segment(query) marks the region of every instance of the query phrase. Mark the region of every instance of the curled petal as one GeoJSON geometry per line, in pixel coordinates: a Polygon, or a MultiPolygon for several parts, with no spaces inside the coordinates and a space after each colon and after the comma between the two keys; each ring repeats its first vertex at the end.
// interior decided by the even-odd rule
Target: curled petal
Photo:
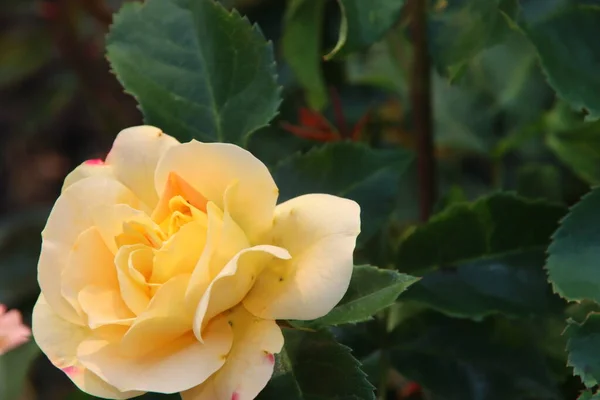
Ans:
{"type": "Polygon", "coordinates": [[[275,260],[259,276],[254,286],[243,302],[244,306],[256,316],[267,319],[286,319],[309,320],[321,317],[331,310],[342,298],[348,287],[353,267],[353,253],[357,237],[360,231],[360,208],[354,201],[323,194],[312,194],[295,198],[278,206],[274,223],[272,243],[288,250],[293,257],[289,261],[275,260]]]}
{"type": "Polygon", "coordinates": [[[264,267],[273,259],[289,259],[290,255],[286,249],[268,245],[259,245],[239,252],[221,271],[210,284],[200,300],[194,316],[194,332],[198,340],[202,340],[204,325],[215,316],[240,303],[249,291],[264,267]]]}
{"type": "Polygon", "coordinates": [[[226,316],[232,327],[234,338],[232,348],[223,367],[203,384],[181,394],[183,400],[253,400],[266,385],[271,377],[274,367],[274,353],[278,353],[283,346],[284,340],[280,329],[275,321],[256,318],[241,306],[239,306],[226,316]]]}

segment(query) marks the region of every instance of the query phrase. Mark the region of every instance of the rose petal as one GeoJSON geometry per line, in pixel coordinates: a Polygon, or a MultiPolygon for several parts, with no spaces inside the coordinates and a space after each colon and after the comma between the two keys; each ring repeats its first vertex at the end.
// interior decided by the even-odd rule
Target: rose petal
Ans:
{"type": "Polygon", "coordinates": [[[123,338],[121,342],[122,353],[130,357],[138,357],[155,351],[187,332],[191,331],[192,313],[187,311],[184,301],[185,290],[189,281],[189,275],[180,275],[173,278],[158,288],[146,311],[140,314],[123,338]]]}
{"type": "Polygon", "coordinates": [[[231,200],[229,211],[233,219],[248,236],[251,242],[255,243],[272,226],[272,218],[278,194],[278,190],[266,166],[249,152],[235,145],[222,143],[203,143],[193,140],[191,142],[171,147],[167,150],[158,164],[155,177],[155,187],[161,191],[165,186],[170,175],[173,171],[182,179],[204,196],[207,200],[215,203],[220,209],[224,209],[224,194],[229,185],[235,181],[239,181],[239,185],[236,198],[231,200]]]}
{"type": "Polygon", "coordinates": [[[268,245],[259,245],[239,252],[222,270],[210,284],[200,301],[194,317],[194,332],[197,338],[202,341],[204,325],[214,317],[238,304],[250,290],[263,268],[274,258],[285,259],[291,258],[288,251],[282,248],[268,245]]]}
{"type": "Polygon", "coordinates": [[[83,311],[87,314],[88,322],[88,326],[93,329],[107,325],[111,325],[115,324],[128,326],[133,323],[135,316],[127,306],[123,300],[117,284],[113,287],[90,285],[82,289],[78,295],[78,301],[83,311]]]}
{"type": "Polygon", "coordinates": [[[117,136],[111,149],[106,158],[106,164],[112,166],[115,176],[129,188],[149,207],[154,208],[158,201],[158,194],[154,186],[154,176],[157,163],[163,154],[171,147],[180,144],[176,139],[164,133],[158,128],[151,126],[137,126],[122,130],[117,136]]]}
{"type": "Polygon", "coordinates": [[[33,331],[36,343],[54,365],[63,370],[79,389],[92,395],[98,397],[116,399],[127,399],[141,394],[144,392],[122,392],[105,382],[95,374],[84,367],[78,360],[76,354],[78,345],[91,335],[91,331],[86,328],[69,323],[54,312],[41,294],[33,310],[33,331]]]}
{"type": "Polygon", "coordinates": [[[117,275],[120,292],[124,302],[131,311],[136,315],[138,315],[147,309],[150,299],[150,288],[146,285],[143,277],[139,270],[152,270],[152,266],[154,254],[151,248],[141,245],[130,245],[121,247],[115,257],[115,262],[117,266],[117,275]]]}
{"type": "Polygon", "coordinates": [[[274,223],[272,243],[287,249],[293,257],[290,261],[276,260],[269,265],[258,278],[255,285],[243,302],[245,307],[256,316],[268,319],[288,319],[309,320],[321,317],[331,310],[342,298],[348,287],[353,267],[353,253],[357,237],[360,231],[360,209],[357,203],[350,200],[323,194],[312,194],[295,198],[278,206],[274,223]]]}
{"type": "Polygon", "coordinates": [[[199,343],[191,333],[185,335],[143,357],[127,357],[123,355],[121,345],[107,340],[89,340],[82,342],[78,349],[78,356],[83,364],[99,376],[123,391],[132,390],[137,390],[162,393],[173,393],[183,391],[202,383],[223,365],[232,345],[233,334],[230,327],[225,318],[213,320],[207,328],[205,334],[205,344],[199,343]]]}
{"type": "Polygon", "coordinates": [[[115,287],[117,284],[117,276],[114,261],[114,256],[107,247],[98,230],[96,227],[90,227],[79,236],[72,249],[67,264],[62,273],[62,292],[64,296],[76,310],[81,310],[78,299],[79,294],[87,285],[96,285],[104,287],[115,287]]]}
{"type": "Polygon", "coordinates": [[[275,321],[257,319],[241,306],[236,308],[227,317],[232,326],[234,338],[233,346],[225,364],[222,368],[204,383],[181,394],[183,400],[253,400],[264,387],[272,376],[274,365],[273,353],[278,353],[283,346],[284,340],[280,329],[275,321]]]}
{"type": "Polygon", "coordinates": [[[192,221],[182,226],[156,253],[154,264],[154,268],[149,282],[156,283],[163,283],[172,277],[181,274],[191,274],[199,260],[206,243],[207,231],[207,222],[203,221],[192,221]]]}
{"type": "Polygon", "coordinates": [[[189,285],[186,292],[186,303],[189,309],[194,310],[196,309],[201,298],[207,289],[210,283],[233,257],[242,250],[250,246],[249,242],[244,233],[240,228],[233,220],[228,213],[223,213],[214,203],[209,202],[207,206],[208,218],[208,223],[206,244],[198,262],[192,274],[189,285]]]}
{"type": "Polygon", "coordinates": [[[139,205],[139,200],[124,186],[116,180],[104,177],[89,177],[70,186],[63,192],[56,202],[49,216],[47,224],[42,233],[43,244],[38,266],[38,281],[46,300],[59,315],[68,321],[79,324],[85,323],[83,318],[62,295],[61,284],[62,271],[66,267],[72,247],[81,233],[90,227],[95,225],[92,215],[98,206],[112,204],[127,204],[135,208],[139,205]]]}
{"type": "Polygon", "coordinates": [[[62,187],[61,192],[63,192],[70,186],[77,182],[86,178],[95,176],[100,177],[105,177],[115,179],[114,174],[112,167],[103,163],[101,164],[89,164],[89,160],[84,162],[78,166],[66,176],[62,187]]]}

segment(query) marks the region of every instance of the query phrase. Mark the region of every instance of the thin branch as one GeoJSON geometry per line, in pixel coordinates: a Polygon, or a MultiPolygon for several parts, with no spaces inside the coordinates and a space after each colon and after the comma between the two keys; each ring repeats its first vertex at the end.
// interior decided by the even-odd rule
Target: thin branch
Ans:
{"type": "Polygon", "coordinates": [[[418,164],[420,211],[420,217],[422,221],[428,221],[435,202],[437,189],[432,126],[431,85],[431,66],[428,52],[427,33],[427,0],[411,0],[410,4],[411,18],[411,27],[413,43],[413,52],[412,75],[410,92],[413,114],[414,127],[417,138],[418,164]]]}

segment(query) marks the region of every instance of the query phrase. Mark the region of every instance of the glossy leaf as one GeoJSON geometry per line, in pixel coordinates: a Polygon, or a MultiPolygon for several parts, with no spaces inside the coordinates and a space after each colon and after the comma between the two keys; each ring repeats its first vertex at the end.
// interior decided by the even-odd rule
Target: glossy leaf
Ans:
{"type": "Polygon", "coordinates": [[[517,317],[530,317],[559,312],[565,306],[559,297],[553,294],[547,282],[544,269],[545,255],[543,249],[468,262],[460,265],[455,268],[437,271],[427,274],[402,295],[402,301],[415,301],[451,316],[472,318],[478,320],[486,316],[500,313],[517,317]]]}
{"type": "Polygon", "coordinates": [[[282,42],[283,53],[286,60],[300,84],[305,90],[308,103],[313,109],[320,110],[329,102],[321,67],[321,42],[323,18],[325,6],[325,1],[301,0],[293,0],[288,3],[285,18],[285,27],[282,42]]]}
{"type": "Polygon", "coordinates": [[[416,228],[399,246],[396,263],[399,270],[404,272],[423,271],[456,265],[488,257],[506,255],[516,252],[544,249],[566,210],[562,206],[544,201],[521,198],[511,193],[498,193],[480,199],[472,203],[456,204],[433,216],[427,223],[416,228]]]}
{"type": "Polygon", "coordinates": [[[595,395],[592,391],[585,391],[576,399],[579,400],[600,400],[600,393],[596,393],[595,395]]]}
{"type": "Polygon", "coordinates": [[[326,59],[330,59],[336,56],[342,56],[364,48],[376,42],[390,29],[398,22],[404,4],[404,0],[373,0],[369,1],[357,0],[337,0],[341,10],[342,18],[339,37],[336,45],[330,53],[325,56],[326,59]]]}
{"type": "Polygon", "coordinates": [[[404,376],[421,384],[433,399],[454,400],[522,400],[531,399],[530,395],[534,393],[536,399],[560,399],[555,380],[550,372],[548,361],[540,351],[523,326],[500,319],[487,319],[481,323],[444,317],[434,314],[428,314],[407,320],[391,333],[390,344],[390,362],[404,376]]]}
{"type": "Polygon", "coordinates": [[[430,49],[435,63],[442,74],[454,78],[461,71],[464,64],[483,50],[501,42],[509,32],[509,27],[503,14],[514,15],[517,11],[517,4],[515,0],[491,0],[487,1],[471,0],[449,1],[446,6],[432,12],[429,20],[430,49]]]}
{"type": "Polygon", "coordinates": [[[373,149],[361,144],[343,141],[328,144],[312,150],[304,154],[298,154],[283,161],[273,170],[273,175],[280,191],[279,201],[282,202],[305,193],[324,193],[349,198],[360,204],[362,225],[359,241],[364,241],[374,234],[393,211],[401,177],[413,158],[412,154],[403,150],[393,150],[373,149]]]}
{"type": "Polygon", "coordinates": [[[258,396],[256,400],[280,400],[284,398],[288,400],[330,400],[349,399],[374,400],[373,388],[360,368],[360,364],[351,354],[350,349],[336,342],[331,334],[325,331],[310,332],[290,329],[283,329],[285,340],[285,347],[277,358],[273,377],[266,387],[258,396]]]}
{"type": "Polygon", "coordinates": [[[598,245],[600,238],[600,188],[595,188],[583,198],[569,212],[554,235],[548,251],[549,256],[546,264],[550,280],[555,291],[566,299],[573,301],[588,299],[600,302],[600,271],[597,266],[600,259],[600,249],[598,245]]]}
{"type": "Polygon", "coordinates": [[[554,152],[578,177],[591,184],[596,184],[600,183],[600,121],[595,122],[581,123],[569,128],[548,134],[546,138],[546,143],[554,152]]]}
{"type": "Polygon", "coordinates": [[[418,281],[418,278],[392,271],[366,265],[355,266],[349,287],[344,297],[335,308],[322,318],[312,321],[306,325],[315,326],[323,326],[356,323],[368,320],[377,312],[393,304],[399,295],[411,285],[418,281]]]}
{"type": "Polygon", "coordinates": [[[574,373],[580,377],[585,385],[590,388],[600,384],[600,314],[596,313],[591,313],[581,325],[571,320],[565,332],[568,339],[567,348],[569,353],[568,364],[573,367],[574,373]]]}
{"type": "Polygon", "coordinates": [[[214,0],[150,0],[144,3],[127,3],[115,17],[108,39],[107,49],[112,68],[127,91],[136,98],[148,124],[153,124],[181,140],[198,139],[202,141],[220,141],[244,144],[251,133],[268,123],[276,113],[280,102],[279,90],[276,81],[272,46],[264,38],[257,26],[253,26],[235,11],[229,12],[214,0]]]}
{"type": "Polygon", "coordinates": [[[600,6],[580,5],[575,2],[570,2],[571,4],[560,7],[556,7],[535,19],[527,15],[521,19],[519,24],[535,47],[539,55],[540,61],[550,84],[557,92],[559,96],[571,104],[574,109],[586,109],[593,115],[600,116],[600,78],[597,73],[600,57],[600,43],[595,39],[600,32],[600,6]]]}

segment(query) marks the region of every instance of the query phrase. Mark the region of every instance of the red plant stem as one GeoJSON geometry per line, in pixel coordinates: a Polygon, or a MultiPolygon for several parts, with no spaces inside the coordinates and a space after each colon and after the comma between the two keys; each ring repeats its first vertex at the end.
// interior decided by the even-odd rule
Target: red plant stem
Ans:
{"type": "Polygon", "coordinates": [[[412,75],[410,92],[413,114],[414,127],[417,138],[420,220],[428,221],[433,208],[436,196],[436,175],[434,153],[432,124],[431,87],[431,66],[428,52],[427,35],[427,0],[412,0],[410,4],[411,8],[411,27],[413,42],[413,52],[412,75]]]}

